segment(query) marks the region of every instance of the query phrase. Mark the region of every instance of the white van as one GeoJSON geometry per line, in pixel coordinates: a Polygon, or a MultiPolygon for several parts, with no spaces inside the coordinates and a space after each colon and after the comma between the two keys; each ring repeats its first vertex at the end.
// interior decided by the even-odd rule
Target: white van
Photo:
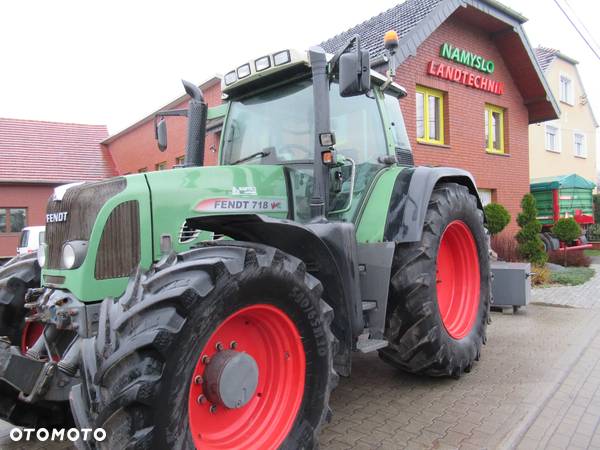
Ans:
{"type": "Polygon", "coordinates": [[[45,226],[31,226],[23,228],[21,232],[20,240],[17,249],[17,255],[20,255],[37,252],[38,249],[41,242],[43,242],[45,230],[45,226]]]}

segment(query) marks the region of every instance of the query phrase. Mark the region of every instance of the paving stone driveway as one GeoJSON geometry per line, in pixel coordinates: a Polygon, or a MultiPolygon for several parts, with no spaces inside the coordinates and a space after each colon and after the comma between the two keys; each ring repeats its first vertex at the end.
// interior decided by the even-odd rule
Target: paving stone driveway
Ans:
{"type": "Polygon", "coordinates": [[[598,261],[598,257],[594,257],[594,263],[590,267],[594,268],[596,273],[593,279],[588,282],[578,286],[560,286],[537,289],[534,289],[532,297],[534,301],[551,305],[568,306],[582,308],[600,308],[600,261],[598,261]]]}
{"type": "Polygon", "coordinates": [[[352,378],[342,380],[332,399],[334,417],[321,436],[322,449],[424,449],[428,448],[451,449],[515,448],[526,433],[532,417],[537,417],[548,398],[555,390],[558,376],[566,372],[590,341],[590,334],[596,335],[600,326],[600,310],[589,310],[530,305],[526,310],[510,316],[497,313],[492,314],[493,322],[488,329],[489,339],[481,360],[470,373],[458,380],[419,378],[392,369],[373,355],[364,355],[357,357],[352,378]]]}
{"type": "MultiPolygon", "coordinates": [[[[320,439],[322,449],[434,449],[551,448],[600,448],[600,390],[600,308],[560,308],[534,304],[514,315],[492,314],[493,322],[488,329],[488,344],[484,347],[481,360],[470,373],[458,380],[415,377],[391,368],[372,354],[356,356],[352,378],[342,380],[332,397],[333,419],[323,430],[320,439]]],[[[560,298],[574,302],[578,296],[593,295],[597,300],[600,292],[600,276],[597,275],[586,287],[559,292],[560,298]]],[[[7,436],[10,425],[0,423],[0,448],[57,449],[67,447],[43,443],[21,447],[9,443],[7,436]]],[[[533,301],[549,303],[544,291],[534,290],[533,301]]]]}
{"type": "Polygon", "coordinates": [[[540,448],[567,448],[571,449],[600,448],[600,335],[597,335],[576,364],[553,394],[535,419],[528,428],[518,448],[524,450],[531,450],[540,448]]]}

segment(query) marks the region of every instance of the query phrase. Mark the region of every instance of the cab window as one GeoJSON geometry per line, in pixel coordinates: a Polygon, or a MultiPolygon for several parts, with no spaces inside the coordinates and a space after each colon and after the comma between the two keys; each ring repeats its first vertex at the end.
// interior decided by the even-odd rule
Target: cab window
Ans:
{"type": "Polygon", "coordinates": [[[386,93],[384,97],[384,102],[394,141],[395,147],[398,149],[410,151],[411,148],[402,113],[400,108],[399,99],[386,93]]]}
{"type": "Polygon", "coordinates": [[[376,99],[365,95],[344,98],[339,95],[338,85],[333,85],[331,91],[331,127],[336,136],[336,143],[335,147],[338,153],[351,158],[358,164],[369,162],[377,162],[378,156],[384,156],[387,152],[382,122],[376,99]]]}

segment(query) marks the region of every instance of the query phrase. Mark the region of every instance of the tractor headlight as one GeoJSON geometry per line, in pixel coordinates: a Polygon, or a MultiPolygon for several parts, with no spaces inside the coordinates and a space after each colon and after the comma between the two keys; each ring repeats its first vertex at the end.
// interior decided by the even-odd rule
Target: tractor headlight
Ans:
{"type": "Polygon", "coordinates": [[[87,241],[71,241],[64,244],[62,250],[61,258],[62,268],[67,269],[71,269],[79,267],[83,261],[85,257],[87,249],[87,241]]]}
{"type": "Polygon", "coordinates": [[[250,75],[251,72],[250,65],[247,63],[237,68],[237,75],[238,79],[241,79],[246,77],[250,75]]]}
{"type": "Polygon", "coordinates": [[[288,63],[291,61],[291,58],[289,50],[284,50],[273,55],[274,65],[276,66],[288,63]]]}
{"type": "Polygon", "coordinates": [[[237,75],[235,70],[230,72],[225,75],[224,80],[226,85],[229,85],[237,81],[237,75]]]}
{"type": "Polygon", "coordinates": [[[269,56],[265,56],[255,60],[255,67],[256,71],[261,71],[266,69],[270,67],[270,65],[271,65],[269,56]]]}
{"type": "Polygon", "coordinates": [[[66,244],[63,246],[62,257],[62,266],[67,269],[70,269],[74,267],[76,259],[75,250],[71,244],[66,244]]]}
{"type": "Polygon", "coordinates": [[[45,267],[46,262],[47,244],[43,243],[39,245],[37,252],[37,260],[40,267],[41,268],[45,267]]]}

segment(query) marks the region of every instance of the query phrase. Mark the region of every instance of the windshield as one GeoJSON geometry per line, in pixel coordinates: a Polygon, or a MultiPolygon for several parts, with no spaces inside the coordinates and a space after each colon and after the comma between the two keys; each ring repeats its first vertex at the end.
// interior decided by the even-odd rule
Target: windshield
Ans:
{"type": "Polygon", "coordinates": [[[20,242],[19,247],[23,248],[28,246],[29,234],[30,233],[29,230],[23,230],[21,234],[20,242]]]}
{"type": "MultiPolygon", "coordinates": [[[[223,152],[225,164],[239,163],[254,164],[277,164],[295,162],[312,162],[314,149],[314,126],[312,85],[310,80],[305,80],[272,89],[243,100],[232,102],[224,132],[223,152]]],[[[378,157],[386,154],[386,148],[383,128],[376,100],[365,95],[346,98],[340,97],[338,85],[333,83],[330,90],[331,126],[336,136],[336,148],[340,154],[354,159],[357,164],[368,162],[376,162],[378,157]]]]}

